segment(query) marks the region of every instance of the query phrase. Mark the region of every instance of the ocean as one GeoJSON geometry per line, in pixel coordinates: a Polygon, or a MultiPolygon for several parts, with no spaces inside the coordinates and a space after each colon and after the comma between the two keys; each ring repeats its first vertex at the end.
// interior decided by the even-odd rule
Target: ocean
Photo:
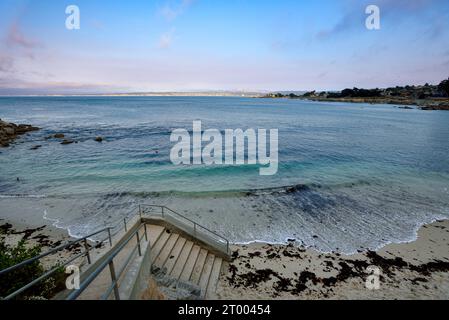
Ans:
{"type": "Polygon", "coordinates": [[[21,138],[12,147],[0,149],[0,218],[47,223],[66,229],[74,236],[81,236],[107,225],[118,225],[138,203],[165,205],[219,233],[235,243],[263,242],[284,243],[289,238],[324,252],[335,251],[350,253],[365,249],[376,249],[388,243],[413,241],[420,225],[449,217],[449,112],[399,109],[393,105],[378,105],[314,102],[297,100],[230,97],[2,97],[0,101],[0,118],[6,121],[31,124],[43,128],[21,138]],[[279,169],[275,176],[260,176],[258,165],[173,165],[169,158],[171,146],[170,135],[172,130],[182,128],[191,131],[194,120],[202,120],[203,129],[279,129],[279,169]],[[62,146],[59,140],[45,138],[60,132],[77,143],[62,146]],[[98,136],[105,138],[101,144],[93,140],[98,136]],[[43,146],[36,150],[29,149],[37,145],[43,146]]]}

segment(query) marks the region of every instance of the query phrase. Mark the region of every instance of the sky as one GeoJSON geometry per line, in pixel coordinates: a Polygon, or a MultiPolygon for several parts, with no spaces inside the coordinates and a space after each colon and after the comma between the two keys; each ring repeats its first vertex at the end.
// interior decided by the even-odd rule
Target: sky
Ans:
{"type": "Polygon", "coordinates": [[[189,91],[221,90],[240,91],[339,90],[349,87],[373,88],[412,84],[438,83],[449,76],[449,0],[200,0],[0,0],[0,94],[35,94],[189,91]],[[364,24],[368,15],[365,11],[368,5],[377,5],[380,10],[380,30],[368,30],[364,24]],[[80,11],[80,30],[66,29],[66,8],[70,5],[77,5],[80,11]]]}

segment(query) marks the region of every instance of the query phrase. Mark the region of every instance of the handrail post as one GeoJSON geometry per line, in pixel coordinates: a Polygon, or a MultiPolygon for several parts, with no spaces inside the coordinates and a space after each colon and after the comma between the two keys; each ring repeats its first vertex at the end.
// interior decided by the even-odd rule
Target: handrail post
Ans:
{"type": "Polygon", "coordinates": [[[145,237],[145,241],[148,241],[147,228],[146,223],[144,223],[144,227],[145,237]]]}
{"type": "Polygon", "coordinates": [[[137,241],[138,250],[139,256],[142,256],[141,248],[140,239],[139,232],[139,228],[136,233],[137,241]]]}
{"type": "Polygon", "coordinates": [[[162,211],[162,216],[164,219],[164,207],[163,206],[161,207],[162,211]]]}
{"type": "Polygon", "coordinates": [[[110,246],[112,247],[112,241],[111,232],[110,228],[107,229],[108,233],[108,237],[110,246]]]}
{"type": "Polygon", "coordinates": [[[118,288],[116,275],[113,260],[111,260],[109,264],[109,268],[110,270],[112,282],[114,283],[114,292],[115,298],[116,300],[120,300],[120,296],[118,288]]]}
{"type": "Polygon", "coordinates": [[[124,222],[125,232],[127,232],[127,227],[126,218],[123,219],[124,222]]]}
{"type": "Polygon", "coordinates": [[[89,246],[87,240],[88,239],[84,239],[84,244],[86,252],[86,256],[89,264],[91,264],[91,259],[90,255],[89,246]]]}

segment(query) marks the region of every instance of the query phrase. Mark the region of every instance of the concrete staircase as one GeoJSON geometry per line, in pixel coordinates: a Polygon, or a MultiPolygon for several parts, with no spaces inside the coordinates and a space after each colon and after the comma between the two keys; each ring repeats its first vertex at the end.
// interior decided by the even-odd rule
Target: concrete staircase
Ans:
{"type": "Polygon", "coordinates": [[[188,283],[194,286],[198,286],[201,291],[199,298],[204,299],[214,299],[215,293],[223,262],[222,258],[216,255],[200,244],[168,229],[162,226],[149,224],[147,226],[151,251],[152,270],[156,270],[159,274],[163,274],[182,283],[188,283]]]}

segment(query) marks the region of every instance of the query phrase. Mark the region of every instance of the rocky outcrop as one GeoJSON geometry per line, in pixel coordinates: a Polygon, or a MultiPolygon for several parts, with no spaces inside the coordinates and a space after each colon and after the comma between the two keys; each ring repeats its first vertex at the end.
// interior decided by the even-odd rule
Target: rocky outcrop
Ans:
{"type": "Polygon", "coordinates": [[[23,124],[21,124],[17,125],[17,124],[5,122],[0,119],[0,147],[7,147],[16,139],[21,135],[26,134],[26,133],[39,130],[40,129],[31,125],[23,124]]]}
{"type": "Polygon", "coordinates": [[[449,104],[441,104],[437,105],[430,105],[422,107],[421,106],[421,110],[431,111],[432,110],[445,110],[449,111],[449,104]]]}

